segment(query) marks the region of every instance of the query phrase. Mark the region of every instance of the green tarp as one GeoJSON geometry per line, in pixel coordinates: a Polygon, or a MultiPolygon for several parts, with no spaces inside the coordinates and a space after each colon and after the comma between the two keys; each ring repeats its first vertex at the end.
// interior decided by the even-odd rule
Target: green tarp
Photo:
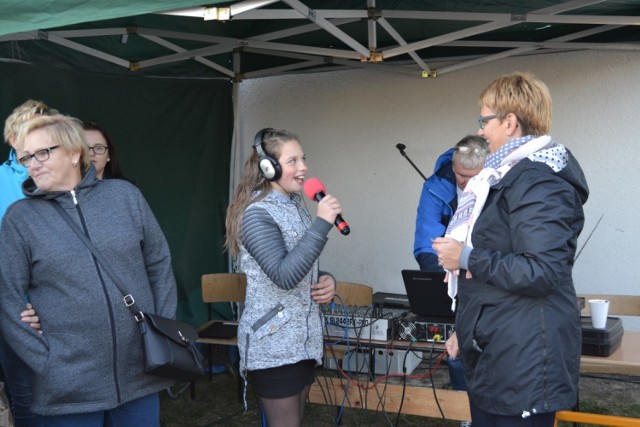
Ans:
{"type": "MultiPolygon", "coordinates": [[[[85,22],[93,22],[108,19],[199,6],[203,5],[202,0],[62,0],[49,1],[31,0],[0,0],[0,35],[51,28],[85,22]]],[[[211,6],[220,3],[229,4],[221,0],[210,0],[204,3],[211,6]]]]}
{"type": "MultiPolygon", "coordinates": [[[[233,127],[232,98],[232,83],[222,80],[158,79],[125,77],[0,62],[0,116],[3,122],[15,107],[30,98],[42,100],[63,113],[85,120],[96,120],[105,128],[116,146],[125,175],[141,189],[157,217],[170,245],[180,298],[179,318],[195,323],[205,320],[205,310],[201,301],[200,276],[204,273],[227,271],[226,257],[223,252],[224,220],[228,199],[230,152],[233,127]]],[[[2,144],[0,150],[1,162],[7,157],[8,145],[2,144]]]]}

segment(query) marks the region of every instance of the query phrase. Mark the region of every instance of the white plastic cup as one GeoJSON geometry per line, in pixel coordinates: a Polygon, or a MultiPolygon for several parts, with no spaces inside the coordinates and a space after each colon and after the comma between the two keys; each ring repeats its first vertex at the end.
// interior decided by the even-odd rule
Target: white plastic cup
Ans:
{"type": "Polygon", "coordinates": [[[591,317],[592,325],[595,329],[605,329],[607,320],[609,304],[609,300],[597,299],[592,299],[588,301],[590,308],[591,317]]]}

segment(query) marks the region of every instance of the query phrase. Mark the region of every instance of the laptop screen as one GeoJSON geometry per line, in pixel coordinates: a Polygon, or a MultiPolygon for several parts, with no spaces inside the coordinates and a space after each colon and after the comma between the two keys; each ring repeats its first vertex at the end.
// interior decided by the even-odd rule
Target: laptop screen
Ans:
{"type": "Polygon", "coordinates": [[[428,317],[439,317],[451,319],[453,320],[455,316],[451,309],[452,302],[447,293],[447,283],[444,282],[445,272],[437,272],[417,270],[402,270],[402,275],[411,311],[417,315],[428,317]]]}

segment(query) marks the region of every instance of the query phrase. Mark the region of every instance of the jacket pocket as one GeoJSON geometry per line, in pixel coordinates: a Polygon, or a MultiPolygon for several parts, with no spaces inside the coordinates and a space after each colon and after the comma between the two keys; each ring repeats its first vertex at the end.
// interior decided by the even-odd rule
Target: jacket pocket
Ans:
{"type": "Polygon", "coordinates": [[[96,402],[105,401],[108,397],[101,379],[111,374],[111,368],[103,354],[111,354],[107,351],[110,347],[104,346],[97,348],[97,342],[86,335],[72,331],[48,330],[44,336],[48,343],[49,349],[48,359],[44,371],[33,377],[33,387],[41,391],[38,406],[55,406],[71,403],[85,404],[89,402],[96,402]]]}
{"type": "Polygon", "coordinates": [[[251,328],[254,333],[256,339],[261,339],[264,337],[275,333],[291,319],[291,314],[289,310],[286,310],[282,304],[278,304],[267,312],[252,324],[251,328]]]}

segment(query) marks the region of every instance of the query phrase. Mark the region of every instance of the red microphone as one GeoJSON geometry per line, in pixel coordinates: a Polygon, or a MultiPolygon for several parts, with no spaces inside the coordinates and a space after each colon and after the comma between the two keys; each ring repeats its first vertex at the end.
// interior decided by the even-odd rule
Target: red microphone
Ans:
{"type": "MultiPolygon", "coordinates": [[[[324,198],[326,194],[325,193],[326,190],[324,184],[318,179],[313,177],[306,180],[304,184],[304,190],[306,195],[311,199],[318,202],[324,198]]],[[[345,222],[339,213],[336,217],[334,224],[337,227],[341,234],[346,235],[350,234],[350,228],[346,221],[345,222]]]]}

